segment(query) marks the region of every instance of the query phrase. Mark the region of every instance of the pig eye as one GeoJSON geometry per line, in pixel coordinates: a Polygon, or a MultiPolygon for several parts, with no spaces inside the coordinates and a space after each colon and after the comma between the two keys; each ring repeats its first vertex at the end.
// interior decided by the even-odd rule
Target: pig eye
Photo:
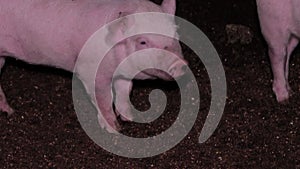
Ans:
{"type": "Polygon", "coordinates": [[[147,48],[150,43],[149,43],[147,39],[143,38],[138,38],[137,41],[137,46],[140,50],[141,49],[147,48]]]}
{"type": "Polygon", "coordinates": [[[140,44],[142,45],[146,45],[147,44],[146,41],[141,41],[140,44]]]}

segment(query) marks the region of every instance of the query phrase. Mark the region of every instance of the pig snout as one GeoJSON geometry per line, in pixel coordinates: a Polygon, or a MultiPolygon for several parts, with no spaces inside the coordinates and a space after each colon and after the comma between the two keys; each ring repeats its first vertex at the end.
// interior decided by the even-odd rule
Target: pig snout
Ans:
{"type": "Polygon", "coordinates": [[[188,68],[187,62],[183,60],[178,60],[176,61],[172,64],[171,65],[168,70],[169,75],[176,79],[177,78],[178,78],[184,75],[186,72],[188,68]]]}

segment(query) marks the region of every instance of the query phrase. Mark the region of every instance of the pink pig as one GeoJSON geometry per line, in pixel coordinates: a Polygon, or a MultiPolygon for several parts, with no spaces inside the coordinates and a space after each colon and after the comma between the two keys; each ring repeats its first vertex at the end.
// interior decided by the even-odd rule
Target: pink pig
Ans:
{"type": "Polygon", "coordinates": [[[273,82],[273,90],[276,96],[278,102],[282,102],[288,100],[290,93],[290,87],[288,82],[289,64],[289,60],[290,56],[294,49],[297,45],[300,37],[300,0],[256,0],[257,4],[259,18],[262,32],[268,44],[269,50],[269,55],[271,62],[274,79],[273,82]]]}
{"type": "MultiPolygon", "coordinates": [[[[175,0],[164,0],[161,6],[155,4],[147,0],[90,0],[86,1],[56,0],[0,0],[0,18],[1,22],[0,29],[0,69],[4,64],[6,55],[22,60],[31,64],[41,64],[64,69],[68,71],[73,71],[76,62],[80,51],[85,43],[91,35],[107,23],[130,14],[145,12],[157,12],[170,14],[174,15],[176,6],[175,0]]],[[[118,130],[119,125],[116,118],[119,114],[123,119],[132,120],[128,97],[131,90],[132,81],[121,78],[113,81],[113,85],[115,92],[115,103],[118,108],[115,114],[112,105],[113,97],[111,93],[111,86],[113,74],[118,65],[129,55],[136,51],[148,48],[155,48],[167,50],[178,56],[176,60],[167,60],[162,57],[157,63],[162,64],[168,71],[167,73],[157,70],[147,70],[140,73],[137,78],[141,79],[154,78],[161,78],[169,81],[171,75],[175,78],[179,77],[185,73],[186,63],[183,58],[180,45],[178,41],[173,39],[158,35],[147,34],[134,36],[120,42],[110,51],[103,61],[103,65],[99,68],[96,79],[96,86],[95,88],[98,105],[101,110],[102,114],[98,116],[98,120],[101,126],[111,132],[118,130]]],[[[130,28],[135,21],[125,19],[110,28],[106,38],[108,43],[114,43],[114,40],[122,37],[124,31],[130,28]]],[[[9,114],[13,114],[13,110],[7,102],[4,94],[0,86],[0,110],[9,114]]],[[[170,31],[176,32],[175,20],[167,23],[160,23],[170,26],[170,31]]]]}

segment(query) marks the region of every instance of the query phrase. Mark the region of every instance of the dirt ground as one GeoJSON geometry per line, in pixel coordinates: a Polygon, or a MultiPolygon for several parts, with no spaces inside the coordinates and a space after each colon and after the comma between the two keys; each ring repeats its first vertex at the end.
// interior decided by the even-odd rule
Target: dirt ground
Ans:
{"type": "MultiPolygon", "coordinates": [[[[85,133],[77,119],[72,100],[72,74],[64,71],[41,66],[28,65],[13,59],[8,60],[1,76],[1,83],[10,104],[17,112],[8,119],[3,112],[0,116],[0,168],[162,168],[277,168],[300,168],[300,111],[299,107],[300,79],[300,50],[296,50],[291,60],[290,75],[290,84],[294,92],[288,104],[283,105],[277,104],[271,89],[272,75],[266,49],[266,45],[260,32],[254,0],[207,0],[203,1],[195,0],[179,0],[178,4],[177,15],[191,22],[201,29],[208,37],[216,48],[224,65],[227,81],[227,100],[224,114],[216,131],[208,141],[202,144],[198,144],[198,138],[207,115],[210,101],[210,85],[208,76],[203,65],[200,61],[195,61],[195,56],[188,48],[184,48],[184,53],[197,79],[201,96],[200,110],[195,124],[188,136],[176,146],[167,152],[150,158],[138,159],[132,159],[118,156],[104,150],[93,142],[85,133]],[[234,24],[233,28],[242,26],[241,32],[231,34],[228,30],[232,30],[230,24],[234,24]],[[242,36],[245,30],[251,33],[245,35],[247,40],[242,36]]],[[[166,91],[169,100],[167,111],[160,119],[149,125],[141,125],[129,123],[122,123],[124,128],[122,132],[131,135],[135,134],[144,136],[158,134],[172,125],[178,113],[178,91],[175,84],[161,81],[135,81],[131,99],[133,104],[140,110],[145,110],[149,109],[148,94],[152,89],[161,88],[166,91]]]]}

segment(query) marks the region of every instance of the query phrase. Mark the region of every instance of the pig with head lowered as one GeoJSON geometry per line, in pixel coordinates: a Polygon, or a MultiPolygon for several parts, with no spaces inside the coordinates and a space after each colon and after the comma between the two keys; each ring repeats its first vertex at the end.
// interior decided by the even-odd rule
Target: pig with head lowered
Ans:
{"type": "Polygon", "coordinates": [[[300,0],[256,0],[259,18],[262,32],[267,42],[269,55],[271,62],[273,74],[273,90],[276,96],[278,102],[283,102],[288,100],[291,90],[288,82],[289,66],[289,60],[292,53],[294,49],[297,45],[300,37],[300,0]]]}
{"type": "MultiPolygon", "coordinates": [[[[150,1],[146,0],[90,0],[86,1],[56,0],[1,0],[0,3],[0,65],[3,66],[7,56],[22,60],[31,64],[39,64],[51,66],[73,72],[80,52],[87,40],[98,30],[109,22],[119,19],[118,22],[109,27],[105,42],[116,44],[104,58],[98,69],[95,81],[95,93],[97,100],[97,104],[100,110],[98,113],[98,120],[102,128],[106,128],[110,132],[114,132],[119,129],[119,125],[117,121],[117,116],[121,115],[122,120],[133,120],[130,111],[129,96],[132,86],[132,82],[122,76],[112,81],[113,74],[120,63],[128,56],[135,52],[145,49],[155,48],[168,51],[176,55],[175,59],[153,56],[154,59],[161,59],[152,63],[159,63],[165,67],[166,72],[154,69],[148,69],[141,72],[135,77],[139,79],[149,79],[160,78],[167,80],[180,77],[185,73],[185,69],[187,65],[183,58],[180,45],[178,40],[160,35],[150,34],[143,34],[130,37],[124,40],[121,40],[125,32],[131,29],[135,23],[134,19],[127,19],[125,16],[132,14],[146,12],[159,12],[174,15],[176,6],[175,0],[164,0],[161,5],[157,5],[150,1]],[[112,102],[115,97],[116,112],[114,112],[112,102]],[[112,96],[111,83],[115,91],[115,96],[112,96]]],[[[0,89],[0,110],[9,114],[13,114],[13,110],[8,104],[1,88],[0,89]]],[[[160,25],[166,25],[174,32],[174,36],[177,36],[176,31],[177,27],[174,18],[160,25]]],[[[88,82],[81,79],[89,94],[92,92],[86,87],[88,82]]],[[[158,51],[149,54],[160,55],[158,51]]],[[[89,66],[88,60],[84,65],[89,66]]],[[[81,76],[80,71],[78,71],[78,76],[81,76]]]]}

